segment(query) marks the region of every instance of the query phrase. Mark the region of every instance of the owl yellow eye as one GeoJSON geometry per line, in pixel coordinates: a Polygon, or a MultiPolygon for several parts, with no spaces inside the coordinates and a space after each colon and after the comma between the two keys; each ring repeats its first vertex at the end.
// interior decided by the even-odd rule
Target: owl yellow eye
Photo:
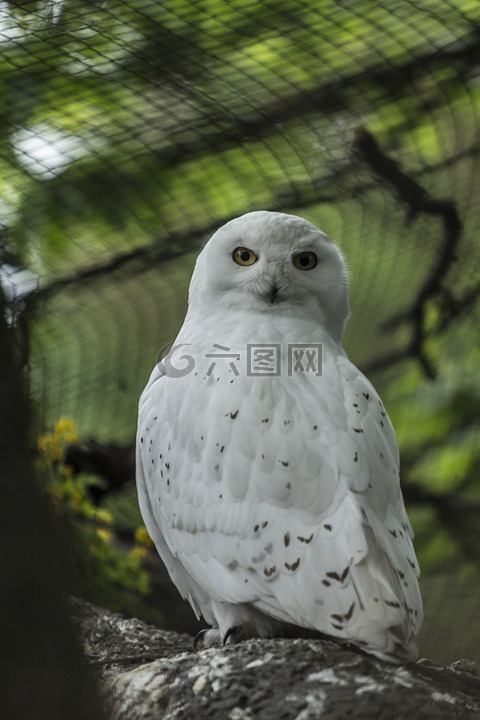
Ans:
{"type": "Polygon", "coordinates": [[[317,263],[317,257],[315,253],[308,251],[310,252],[303,252],[298,254],[293,257],[293,263],[295,267],[301,270],[310,270],[316,267],[317,263]]]}
{"type": "Polygon", "coordinates": [[[233,252],[232,257],[235,263],[242,266],[249,266],[253,264],[257,261],[258,257],[255,253],[247,248],[243,247],[237,247],[233,252]]]}

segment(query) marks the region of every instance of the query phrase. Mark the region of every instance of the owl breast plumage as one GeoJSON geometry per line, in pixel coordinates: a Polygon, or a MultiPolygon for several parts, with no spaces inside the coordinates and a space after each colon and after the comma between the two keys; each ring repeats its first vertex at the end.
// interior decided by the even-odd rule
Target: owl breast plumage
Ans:
{"type": "MultiPolygon", "coordinates": [[[[296,274],[283,276],[279,266],[271,269],[277,251],[283,252],[284,237],[275,227],[286,215],[252,213],[257,221],[269,221],[261,239],[275,228],[274,239],[267,247],[264,274],[254,276],[255,285],[247,285],[247,293],[258,293],[252,302],[242,302],[242,290],[236,285],[210,305],[204,292],[208,313],[200,312],[202,294],[192,281],[189,313],[169,356],[155,368],[140,401],[137,447],[137,480],[140,506],[147,527],[175,585],[192,606],[225,639],[236,629],[240,637],[278,635],[287,625],[315,631],[355,645],[384,659],[399,661],[416,658],[415,635],[423,618],[418,582],[418,567],[399,483],[399,462],[395,435],[384,406],[369,381],[349,361],[327,316],[319,322],[312,306],[296,307],[296,274]]],[[[240,243],[264,247],[251,230],[247,238],[248,222],[240,243]]],[[[330,241],[321,237],[300,246],[300,250],[330,241]]],[[[235,235],[230,243],[221,238],[230,253],[240,241],[235,235]]],[[[307,234],[300,221],[297,234],[307,234]]],[[[255,257],[263,257],[255,246],[255,257]]]]}

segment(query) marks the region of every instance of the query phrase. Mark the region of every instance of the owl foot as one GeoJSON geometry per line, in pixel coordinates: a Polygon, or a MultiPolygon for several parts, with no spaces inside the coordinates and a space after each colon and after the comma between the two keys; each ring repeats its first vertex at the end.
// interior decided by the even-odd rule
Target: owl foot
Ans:
{"type": "Polygon", "coordinates": [[[233,636],[236,631],[238,630],[237,626],[231,626],[226,632],[223,637],[223,645],[226,645],[230,638],[232,638],[230,642],[234,642],[233,636]]]}
{"type": "Polygon", "coordinates": [[[222,638],[218,629],[207,628],[199,631],[195,637],[193,644],[195,649],[205,649],[215,645],[220,645],[222,642],[222,638]]]}
{"type": "Polygon", "coordinates": [[[237,632],[242,629],[236,626],[231,626],[222,637],[219,630],[210,628],[200,630],[194,638],[194,649],[204,649],[216,645],[224,644],[223,645],[235,643],[239,640],[243,639],[242,634],[237,632]],[[235,634],[237,634],[238,638],[235,638],[235,634]]]}

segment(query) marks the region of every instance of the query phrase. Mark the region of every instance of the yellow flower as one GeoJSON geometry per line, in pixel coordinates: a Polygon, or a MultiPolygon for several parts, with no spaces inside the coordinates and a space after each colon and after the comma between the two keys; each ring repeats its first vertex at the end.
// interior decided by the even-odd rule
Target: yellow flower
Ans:
{"type": "Polygon", "coordinates": [[[111,525],[113,522],[113,518],[112,514],[108,511],[104,509],[98,509],[96,513],[96,518],[101,522],[105,524],[111,525]]]}
{"type": "Polygon", "coordinates": [[[50,434],[46,434],[39,437],[37,443],[38,450],[42,453],[46,454],[51,452],[52,447],[54,443],[54,436],[50,434]]]}
{"type": "Polygon", "coordinates": [[[63,457],[63,449],[59,443],[54,441],[51,445],[50,449],[50,453],[49,453],[52,460],[56,461],[60,461],[63,457]]]}
{"type": "Polygon", "coordinates": [[[140,560],[144,558],[148,553],[148,551],[146,547],[145,546],[135,545],[129,553],[132,558],[140,560]]]}
{"type": "Polygon", "coordinates": [[[136,529],[135,536],[136,542],[147,547],[153,547],[153,542],[149,535],[147,530],[144,525],[136,529]]]}
{"type": "Polygon", "coordinates": [[[110,530],[101,528],[97,528],[97,533],[98,535],[104,542],[109,543],[114,539],[114,532],[110,530]]]}
{"type": "Polygon", "coordinates": [[[54,427],[54,434],[58,441],[67,444],[76,444],[79,438],[77,428],[75,422],[71,418],[65,417],[61,417],[56,423],[54,427]]]}
{"type": "Polygon", "coordinates": [[[64,436],[64,442],[69,445],[73,445],[77,444],[79,440],[79,436],[77,432],[70,432],[68,433],[64,433],[63,438],[64,436]]]}
{"type": "Polygon", "coordinates": [[[76,432],[76,427],[75,423],[72,418],[65,417],[61,417],[55,424],[55,433],[60,435],[65,432],[76,432]]]}
{"type": "Polygon", "coordinates": [[[43,454],[47,456],[48,460],[54,463],[61,463],[65,456],[65,452],[68,445],[76,444],[79,438],[75,423],[71,418],[64,417],[59,419],[55,424],[53,433],[45,434],[39,437],[37,443],[38,450],[43,454]]]}

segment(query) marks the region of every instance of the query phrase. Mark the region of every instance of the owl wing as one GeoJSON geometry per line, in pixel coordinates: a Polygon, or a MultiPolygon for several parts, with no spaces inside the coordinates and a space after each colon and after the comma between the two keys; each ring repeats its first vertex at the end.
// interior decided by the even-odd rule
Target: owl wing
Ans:
{"type": "Polygon", "coordinates": [[[410,529],[400,490],[398,452],[391,424],[374,388],[343,354],[328,359],[322,377],[259,378],[257,382],[220,371],[201,378],[192,375],[173,379],[154,374],[141,400],[139,430],[140,503],[148,528],[176,585],[197,612],[226,632],[219,607],[248,606],[277,619],[351,641],[383,656],[414,655],[413,637],[421,622],[422,608],[417,579],[418,571],[410,529]]]}

